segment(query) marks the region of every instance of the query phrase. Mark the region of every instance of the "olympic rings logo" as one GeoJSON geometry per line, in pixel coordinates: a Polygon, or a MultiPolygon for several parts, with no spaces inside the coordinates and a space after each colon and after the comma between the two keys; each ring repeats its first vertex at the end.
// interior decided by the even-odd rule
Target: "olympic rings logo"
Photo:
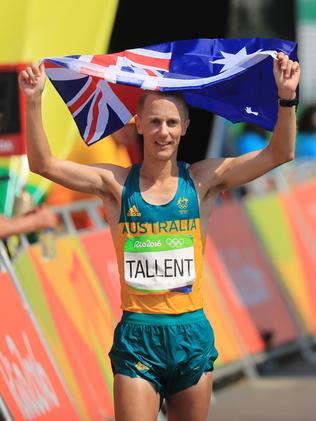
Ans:
{"type": "Polygon", "coordinates": [[[178,207],[183,210],[183,209],[187,209],[188,208],[188,204],[189,200],[188,198],[182,197],[182,198],[180,197],[177,202],[178,207]]]}
{"type": "Polygon", "coordinates": [[[184,245],[184,239],[180,238],[167,238],[166,241],[167,245],[172,248],[180,247],[184,245]]]}

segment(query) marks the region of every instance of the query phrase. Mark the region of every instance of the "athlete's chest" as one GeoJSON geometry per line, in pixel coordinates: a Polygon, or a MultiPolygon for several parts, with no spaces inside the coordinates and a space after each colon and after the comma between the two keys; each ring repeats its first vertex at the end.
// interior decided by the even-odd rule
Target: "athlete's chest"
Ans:
{"type": "Polygon", "coordinates": [[[152,183],[144,182],[140,179],[139,181],[140,193],[145,202],[154,205],[164,205],[170,203],[176,194],[178,189],[178,185],[179,183],[178,178],[175,178],[164,182],[160,182],[152,183]]]}
{"type": "Polygon", "coordinates": [[[151,183],[147,181],[143,182],[139,176],[139,168],[136,166],[130,174],[125,184],[122,196],[122,201],[120,222],[164,222],[198,218],[199,214],[197,197],[194,185],[183,165],[179,165],[179,172],[178,177],[170,177],[166,183],[151,183]]]}

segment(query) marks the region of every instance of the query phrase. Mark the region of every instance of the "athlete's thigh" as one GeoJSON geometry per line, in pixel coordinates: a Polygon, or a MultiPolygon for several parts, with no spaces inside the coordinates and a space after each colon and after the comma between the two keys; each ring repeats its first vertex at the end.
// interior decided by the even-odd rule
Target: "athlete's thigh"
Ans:
{"type": "Polygon", "coordinates": [[[156,421],[158,416],[160,401],[160,395],[156,391],[151,383],[141,378],[133,378],[119,374],[114,375],[114,397],[115,419],[117,421],[156,421]]]}
{"type": "Polygon", "coordinates": [[[198,383],[190,387],[172,395],[167,400],[167,405],[168,421],[206,421],[210,404],[212,388],[213,378],[211,371],[203,374],[198,383]]]}

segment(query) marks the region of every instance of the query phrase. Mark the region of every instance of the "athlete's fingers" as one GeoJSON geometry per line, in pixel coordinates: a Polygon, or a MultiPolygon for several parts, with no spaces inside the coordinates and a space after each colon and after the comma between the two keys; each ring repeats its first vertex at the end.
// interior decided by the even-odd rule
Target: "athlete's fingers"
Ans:
{"type": "Polygon", "coordinates": [[[284,73],[285,78],[290,78],[292,73],[293,60],[292,62],[292,60],[288,60],[287,65],[285,71],[285,75],[284,73]]]}
{"type": "Polygon", "coordinates": [[[42,74],[46,74],[45,70],[45,66],[43,61],[39,66],[40,71],[42,74]]]}
{"type": "Polygon", "coordinates": [[[278,60],[282,60],[285,55],[285,54],[281,51],[277,53],[277,58],[278,60]]]}
{"type": "Polygon", "coordinates": [[[277,63],[280,70],[285,72],[287,68],[287,66],[289,59],[288,55],[284,54],[283,52],[279,52],[278,54],[277,52],[277,63]]]}
{"type": "Polygon", "coordinates": [[[28,66],[25,70],[25,71],[27,75],[26,81],[29,83],[34,84],[35,82],[35,76],[31,66],[28,66]]]}
{"type": "Polygon", "coordinates": [[[31,67],[32,70],[34,75],[36,76],[40,76],[41,74],[40,68],[39,67],[37,63],[32,63],[30,67],[31,67]]]}
{"type": "Polygon", "coordinates": [[[28,82],[32,84],[36,84],[39,76],[41,75],[39,74],[38,73],[38,69],[35,64],[34,66],[33,64],[26,68],[26,71],[28,75],[28,82]]]}
{"type": "Polygon", "coordinates": [[[26,82],[28,82],[29,76],[27,72],[25,71],[27,70],[22,70],[20,73],[20,77],[21,81],[26,82]]]}
{"type": "Polygon", "coordinates": [[[292,73],[294,73],[300,70],[300,64],[296,61],[294,61],[292,67],[292,73]]]}
{"type": "Polygon", "coordinates": [[[20,82],[31,85],[33,84],[32,79],[28,70],[29,69],[24,69],[26,70],[21,71],[19,77],[20,82]]]}

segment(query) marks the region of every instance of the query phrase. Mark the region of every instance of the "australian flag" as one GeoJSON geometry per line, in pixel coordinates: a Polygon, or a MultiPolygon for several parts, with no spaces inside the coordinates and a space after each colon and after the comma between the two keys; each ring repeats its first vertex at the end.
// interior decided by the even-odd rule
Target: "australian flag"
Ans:
{"type": "Polygon", "coordinates": [[[120,53],[101,55],[76,55],[43,59],[47,75],[59,93],[71,112],[83,139],[89,145],[109,135],[124,126],[136,112],[138,100],[143,90],[164,91],[181,91],[189,105],[208,110],[233,122],[252,122],[273,131],[277,117],[277,91],[273,74],[273,59],[279,51],[286,53],[292,60],[296,60],[297,43],[278,39],[248,38],[250,39],[199,39],[170,42],[141,48],[126,50],[120,53]]]}

